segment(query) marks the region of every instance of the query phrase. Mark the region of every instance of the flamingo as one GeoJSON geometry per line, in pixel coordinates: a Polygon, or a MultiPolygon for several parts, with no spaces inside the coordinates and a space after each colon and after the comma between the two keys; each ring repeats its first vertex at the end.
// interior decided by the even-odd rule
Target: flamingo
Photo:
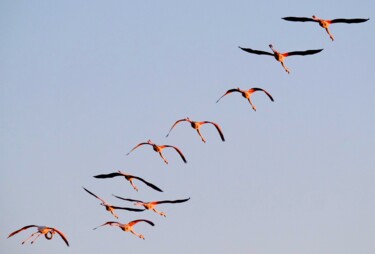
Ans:
{"type": "Polygon", "coordinates": [[[179,123],[185,121],[189,122],[192,128],[196,130],[204,143],[206,143],[206,141],[204,137],[202,135],[200,131],[200,127],[205,124],[210,124],[214,125],[218,132],[223,142],[225,141],[225,139],[220,126],[217,124],[213,122],[209,121],[203,121],[199,122],[190,120],[188,116],[187,118],[179,120],[175,122],[166,136],[167,137],[168,137],[173,128],[179,123]]]}
{"type": "Polygon", "coordinates": [[[331,24],[338,23],[345,23],[349,24],[356,23],[362,23],[368,21],[369,19],[358,18],[352,19],[341,19],[343,18],[337,19],[327,20],[321,19],[314,15],[313,14],[312,18],[300,17],[287,17],[281,18],[288,21],[301,22],[316,22],[323,28],[324,28],[330,37],[331,40],[334,41],[334,37],[333,36],[330,32],[329,27],[331,24]]]}
{"type": "Polygon", "coordinates": [[[33,225],[29,225],[15,231],[8,236],[8,238],[22,231],[32,227],[37,227],[37,232],[33,233],[30,237],[23,241],[22,244],[23,244],[33,237],[35,235],[37,235],[31,242],[32,245],[41,235],[44,235],[47,240],[51,240],[56,232],[57,232],[67,245],[69,248],[69,244],[67,239],[64,233],[55,228],[44,226],[33,225]]]}
{"type": "Polygon", "coordinates": [[[126,154],[128,155],[134,150],[139,147],[143,145],[150,145],[152,146],[154,151],[159,153],[159,154],[167,165],[168,163],[168,162],[166,158],[164,157],[162,153],[163,149],[168,148],[173,148],[177,151],[184,162],[187,163],[187,161],[184,156],[180,149],[174,146],[168,145],[161,145],[159,146],[154,143],[150,140],[146,141],[148,142],[144,142],[140,143],[137,145],[129,152],[126,154]]]}
{"type": "Polygon", "coordinates": [[[323,49],[312,50],[302,51],[295,51],[291,52],[281,53],[274,49],[272,44],[269,45],[269,46],[273,52],[273,53],[266,52],[264,51],[254,50],[249,48],[245,48],[239,47],[241,49],[249,53],[261,55],[267,55],[274,56],[275,59],[280,62],[283,67],[288,74],[290,74],[290,70],[285,66],[284,62],[285,58],[289,56],[300,55],[302,56],[314,54],[321,52],[323,49]]]}
{"type": "Polygon", "coordinates": [[[232,93],[233,92],[237,92],[241,93],[242,96],[248,100],[252,107],[254,111],[256,111],[256,107],[253,104],[251,100],[251,96],[254,92],[258,91],[262,91],[269,97],[271,101],[274,101],[273,97],[265,90],[261,88],[252,88],[248,90],[242,90],[239,88],[232,88],[234,89],[230,89],[215,102],[218,103],[221,99],[222,98],[228,94],[232,93]]]}
{"type": "Polygon", "coordinates": [[[150,187],[160,192],[164,192],[161,189],[149,182],[137,176],[135,176],[125,173],[121,171],[117,171],[119,172],[116,172],[108,174],[102,174],[94,176],[96,178],[104,179],[105,178],[111,178],[119,176],[123,176],[126,180],[128,180],[135,190],[138,191],[138,188],[134,185],[133,180],[134,179],[140,180],[141,181],[150,187]]]}
{"type": "Polygon", "coordinates": [[[151,225],[152,226],[154,226],[154,224],[152,221],[141,219],[137,220],[135,220],[130,222],[126,224],[122,224],[117,222],[111,221],[105,223],[93,229],[94,230],[102,226],[108,225],[111,226],[116,226],[126,232],[130,232],[140,238],[145,240],[145,237],[141,234],[137,234],[133,229],[134,225],[140,222],[145,222],[151,225]]]}
{"type": "Polygon", "coordinates": [[[140,200],[131,199],[119,197],[120,196],[112,195],[118,198],[126,201],[137,202],[133,204],[137,206],[143,206],[145,209],[154,211],[155,212],[162,216],[166,217],[166,214],[155,209],[156,205],[160,204],[169,203],[182,203],[187,201],[191,198],[176,200],[168,200],[160,201],[144,202],[140,200]]]}
{"type": "Polygon", "coordinates": [[[129,211],[140,212],[145,210],[143,209],[138,209],[122,207],[113,206],[102,199],[96,195],[85,188],[83,186],[83,189],[93,196],[102,201],[101,205],[104,206],[105,206],[106,210],[110,212],[114,217],[118,219],[119,218],[117,214],[116,214],[114,210],[117,209],[127,210],[129,211]]]}

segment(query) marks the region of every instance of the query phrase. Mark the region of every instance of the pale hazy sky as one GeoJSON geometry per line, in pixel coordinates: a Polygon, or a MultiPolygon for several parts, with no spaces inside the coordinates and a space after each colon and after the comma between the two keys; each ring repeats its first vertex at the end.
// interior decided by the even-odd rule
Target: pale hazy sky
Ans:
{"type": "Polygon", "coordinates": [[[375,105],[374,62],[375,28],[373,16],[375,1],[162,1],[9,1],[0,1],[0,117],[1,121],[0,192],[1,209],[0,226],[0,253],[23,253],[164,253],[337,254],[373,254],[375,250],[375,105]],[[155,227],[139,223],[134,230],[145,235],[145,241],[113,227],[93,228],[107,221],[115,220],[82,186],[117,206],[133,206],[110,195],[115,195],[148,201],[192,197],[186,204],[160,204],[159,209],[167,213],[166,219],[149,211],[138,213],[118,211],[122,223],[137,219],[147,219],[155,222],[155,227]],[[287,58],[285,62],[292,72],[289,76],[272,57],[252,55],[240,50],[238,46],[268,51],[270,42],[281,52],[325,48],[322,52],[312,56],[287,58]],[[287,16],[310,17],[314,14],[323,18],[371,18],[364,24],[335,24],[330,27],[336,41],[332,43],[325,31],[316,24],[287,22],[280,18],[287,16]],[[57,235],[51,242],[41,237],[34,245],[20,243],[36,230],[30,229],[7,239],[8,234],[28,224],[46,225],[58,228],[66,234],[70,243],[69,249],[57,235]],[[94,179],[93,175],[108,173],[119,170],[142,177],[163,189],[164,193],[159,193],[136,181],[140,191],[136,192],[124,179],[94,179]],[[180,124],[165,138],[174,121],[188,116],[193,120],[210,120],[221,125],[227,142],[222,142],[213,126],[203,126],[201,130],[207,141],[206,145],[186,122],[180,124]],[[168,165],[149,147],[142,147],[126,157],[127,152],[137,144],[150,139],[158,143],[179,146],[189,162],[185,165],[174,151],[165,149],[168,165]],[[257,86],[266,89],[275,98],[273,103],[263,93],[255,93],[252,98],[258,110],[254,112],[246,100],[238,94],[229,95],[216,104],[216,100],[227,90],[236,87],[247,89],[257,86]]]}

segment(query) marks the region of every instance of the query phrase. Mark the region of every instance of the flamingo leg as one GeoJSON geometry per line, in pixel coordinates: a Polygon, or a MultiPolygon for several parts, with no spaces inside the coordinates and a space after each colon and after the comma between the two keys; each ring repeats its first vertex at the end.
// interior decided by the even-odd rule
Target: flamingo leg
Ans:
{"type": "Polygon", "coordinates": [[[39,233],[40,232],[36,232],[32,234],[30,234],[32,235],[21,243],[23,244],[33,237],[34,235],[39,233]]]}
{"type": "Polygon", "coordinates": [[[166,214],[163,212],[159,211],[154,208],[152,208],[153,211],[164,217],[166,217],[166,214]]]}
{"type": "Polygon", "coordinates": [[[137,234],[134,230],[130,230],[130,232],[140,238],[145,240],[145,237],[141,234],[137,234]]]}
{"type": "Polygon", "coordinates": [[[289,69],[285,66],[285,65],[283,61],[280,62],[282,66],[289,75],[290,73],[289,69]]]}
{"type": "Polygon", "coordinates": [[[331,40],[334,41],[334,37],[333,36],[330,32],[329,28],[328,27],[324,29],[326,30],[326,31],[329,35],[331,40]]]}
{"type": "Polygon", "coordinates": [[[32,245],[42,234],[39,233],[31,242],[32,245]]]}
{"type": "Polygon", "coordinates": [[[166,164],[168,164],[168,162],[166,158],[165,158],[161,152],[158,152],[159,154],[166,164]]]}
{"type": "Polygon", "coordinates": [[[134,184],[132,180],[129,180],[130,183],[135,190],[138,191],[138,189],[134,184]]]}
{"type": "Polygon", "coordinates": [[[203,142],[206,143],[206,141],[202,134],[201,133],[199,128],[197,129],[196,129],[203,142]]]}
{"type": "Polygon", "coordinates": [[[113,208],[108,206],[108,209],[107,209],[116,219],[120,218],[118,216],[115,212],[113,208]]]}
{"type": "Polygon", "coordinates": [[[248,98],[248,100],[252,107],[255,112],[256,110],[255,104],[254,106],[250,98],[248,98]]]}

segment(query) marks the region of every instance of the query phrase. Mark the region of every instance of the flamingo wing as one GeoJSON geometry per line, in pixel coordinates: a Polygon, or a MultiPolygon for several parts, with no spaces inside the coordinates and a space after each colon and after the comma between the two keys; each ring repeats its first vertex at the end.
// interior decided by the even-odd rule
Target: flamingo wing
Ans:
{"type": "Polygon", "coordinates": [[[143,145],[152,145],[146,142],[141,142],[143,143],[140,143],[133,148],[133,149],[129,151],[126,155],[128,155],[134,150],[143,145]]]}
{"type": "Polygon", "coordinates": [[[130,176],[133,178],[141,181],[147,185],[148,186],[160,192],[163,192],[163,190],[162,190],[153,184],[149,182],[148,182],[145,180],[139,177],[135,176],[130,176]]]}
{"type": "Polygon", "coordinates": [[[116,172],[112,173],[106,174],[102,174],[94,176],[93,177],[102,179],[107,178],[111,178],[119,176],[123,176],[123,174],[116,172]]]}
{"type": "Polygon", "coordinates": [[[275,101],[274,100],[270,93],[269,93],[265,90],[261,88],[252,88],[252,90],[257,91],[262,91],[269,97],[271,101],[275,101]]]}
{"type": "Polygon", "coordinates": [[[145,210],[146,209],[131,208],[124,207],[110,206],[114,209],[118,209],[130,211],[137,212],[141,212],[145,210]]]}
{"type": "Polygon", "coordinates": [[[175,200],[168,200],[160,201],[150,202],[153,203],[157,204],[170,203],[182,203],[187,201],[191,199],[189,198],[185,199],[175,200]]]}
{"type": "Polygon", "coordinates": [[[217,130],[218,131],[221,138],[224,143],[225,139],[222,131],[220,126],[217,124],[213,122],[209,121],[205,121],[202,123],[208,123],[214,125],[217,130]]]}
{"type": "Polygon", "coordinates": [[[317,21],[311,18],[301,17],[283,17],[285,18],[281,18],[287,21],[302,22],[317,22],[317,21]]]}
{"type": "Polygon", "coordinates": [[[120,226],[121,224],[117,222],[112,221],[108,221],[110,222],[107,222],[101,225],[94,228],[93,230],[95,230],[100,227],[107,225],[114,226],[120,226]]]}
{"type": "Polygon", "coordinates": [[[104,203],[105,203],[105,201],[93,193],[86,189],[87,188],[82,187],[84,190],[93,196],[100,200],[104,203]]]}
{"type": "Polygon", "coordinates": [[[180,149],[174,146],[169,145],[165,145],[161,147],[168,147],[173,148],[177,151],[184,162],[185,163],[187,163],[187,161],[184,155],[183,154],[180,149]]]}
{"type": "Polygon", "coordinates": [[[260,55],[267,55],[274,56],[274,54],[269,52],[257,50],[254,50],[249,48],[245,48],[239,47],[240,49],[249,53],[260,55]]]}
{"type": "Polygon", "coordinates": [[[336,19],[330,20],[330,23],[349,23],[347,24],[356,23],[360,23],[368,21],[370,19],[356,18],[354,19],[336,19]]]}
{"type": "Polygon", "coordinates": [[[167,137],[168,137],[173,128],[179,123],[183,121],[188,121],[185,119],[181,119],[179,120],[174,123],[166,136],[167,137]]]}
{"type": "Polygon", "coordinates": [[[114,197],[127,201],[136,202],[145,203],[143,201],[139,200],[124,198],[119,196],[113,195],[114,197]]]}
{"type": "Polygon", "coordinates": [[[29,225],[27,226],[26,226],[11,233],[7,238],[11,237],[16,234],[31,227],[39,227],[36,225],[29,225]]]}
{"type": "Polygon", "coordinates": [[[238,89],[234,88],[235,89],[231,89],[227,90],[227,92],[219,98],[216,102],[217,103],[225,96],[233,92],[240,92],[238,89]]]}
{"type": "Polygon", "coordinates": [[[300,51],[296,51],[284,53],[281,55],[286,56],[302,55],[302,56],[306,55],[310,55],[318,53],[322,51],[324,49],[318,49],[316,50],[312,50],[300,51]]]}
{"type": "Polygon", "coordinates": [[[57,232],[67,245],[68,247],[69,245],[66,235],[62,232],[57,229],[53,228],[53,230],[57,232]]]}
{"type": "Polygon", "coordinates": [[[128,223],[128,224],[130,227],[140,222],[145,222],[151,225],[152,226],[156,225],[151,221],[143,219],[138,219],[140,220],[135,220],[128,223]]]}

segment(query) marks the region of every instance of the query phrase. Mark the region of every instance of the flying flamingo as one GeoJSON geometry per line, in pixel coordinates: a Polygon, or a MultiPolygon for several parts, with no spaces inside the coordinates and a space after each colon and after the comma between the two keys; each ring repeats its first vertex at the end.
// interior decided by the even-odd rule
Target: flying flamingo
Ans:
{"type": "Polygon", "coordinates": [[[128,180],[135,190],[138,191],[138,188],[134,185],[133,180],[134,179],[140,180],[141,181],[150,187],[160,192],[164,192],[161,189],[149,182],[148,182],[141,178],[137,176],[132,176],[134,175],[127,174],[121,171],[117,171],[119,172],[116,172],[108,174],[102,174],[94,176],[96,178],[104,179],[105,178],[111,178],[119,176],[123,176],[126,180],[128,180]]]}
{"type": "Polygon", "coordinates": [[[138,209],[122,207],[113,206],[110,204],[106,202],[102,199],[85,188],[83,186],[83,189],[93,196],[102,201],[101,205],[104,206],[105,206],[106,210],[110,212],[114,217],[118,219],[119,218],[117,214],[116,214],[114,210],[117,209],[127,210],[129,211],[140,212],[145,210],[143,209],[138,209]]]}
{"type": "Polygon", "coordinates": [[[196,130],[204,143],[206,142],[205,138],[202,135],[200,131],[200,127],[205,124],[210,124],[214,125],[219,133],[220,136],[223,142],[225,139],[221,129],[219,125],[213,122],[209,121],[203,121],[199,122],[190,120],[188,116],[187,118],[179,120],[175,122],[166,136],[167,137],[168,137],[173,128],[179,123],[185,121],[189,122],[192,128],[196,130]]]}
{"type": "Polygon", "coordinates": [[[135,233],[133,229],[134,225],[140,222],[145,222],[151,225],[152,226],[154,226],[154,224],[152,221],[141,219],[137,220],[135,220],[130,222],[126,224],[122,224],[117,222],[111,221],[105,223],[93,229],[95,230],[100,227],[103,226],[107,225],[112,226],[116,226],[126,232],[130,232],[138,237],[142,239],[146,239],[145,238],[143,235],[135,233]]]}
{"type": "Polygon", "coordinates": [[[22,231],[32,227],[37,227],[37,229],[38,231],[34,233],[28,238],[21,243],[23,244],[33,237],[35,235],[37,235],[31,242],[32,245],[41,235],[44,235],[47,240],[51,240],[56,232],[57,233],[58,233],[67,245],[68,247],[69,245],[68,241],[67,239],[64,233],[63,233],[57,229],[50,227],[33,225],[29,225],[15,231],[8,236],[8,238],[22,231]]]}
{"type": "Polygon", "coordinates": [[[288,21],[303,22],[316,22],[323,28],[324,28],[330,37],[331,40],[334,41],[334,38],[332,34],[330,33],[329,28],[330,25],[336,23],[345,23],[349,24],[356,23],[360,23],[368,21],[369,19],[358,18],[352,19],[337,19],[327,20],[321,19],[314,15],[313,14],[312,18],[300,17],[287,17],[281,18],[288,21]]]}
{"type": "Polygon", "coordinates": [[[281,53],[274,49],[272,44],[269,45],[269,46],[273,52],[273,53],[266,52],[264,51],[254,50],[249,48],[245,48],[239,47],[241,49],[249,53],[261,55],[267,55],[274,56],[275,59],[280,62],[283,67],[288,74],[290,73],[289,69],[284,65],[284,62],[285,58],[289,56],[300,55],[302,56],[314,54],[321,52],[323,49],[312,50],[302,51],[295,51],[291,52],[281,53]]]}
{"type": "Polygon", "coordinates": [[[143,206],[145,209],[154,211],[155,212],[162,216],[166,217],[166,214],[163,212],[158,211],[155,207],[159,204],[170,203],[182,203],[188,201],[190,198],[178,200],[168,200],[160,201],[144,202],[139,200],[123,198],[115,195],[112,195],[118,198],[126,201],[137,202],[133,204],[137,206],[143,206]]]}
{"type": "Polygon", "coordinates": [[[239,88],[233,88],[235,89],[230,89],[216,101],[217,104],[220,100],[220,99],[229,94],[233,92],[237,92],[241,93],[242,96],[248,100],[252,107],[254,111],[256,111],[256,107],[253,104],[251,100],[251,96],[254,92],[258,91],[262,91],[269,97],[271,101],[274,101],[273,97],[265,90],[261,88],[252,88],[248,90],[242,90],[239,88]]]}
{"type": "Polygon", "coordinates": [[[154,151],[159,153],[159,154],[167,165],[168,163],[168,162],[166,158],[164,157],[162,153],[163,149],[168,148],[173,148],[177,151],[184,162],[187,163],[187,161],[184,156],[180,149],[174,146],[168,145],[163,145],[159,146],[154,143],[150,140],[146,141],[148,142],[144,142],[140,143],[137,145],[129,152],[126,154],[128,155],[134,150],[139,147],[143,145],[150,145],[152,146],[154,151]]]}

